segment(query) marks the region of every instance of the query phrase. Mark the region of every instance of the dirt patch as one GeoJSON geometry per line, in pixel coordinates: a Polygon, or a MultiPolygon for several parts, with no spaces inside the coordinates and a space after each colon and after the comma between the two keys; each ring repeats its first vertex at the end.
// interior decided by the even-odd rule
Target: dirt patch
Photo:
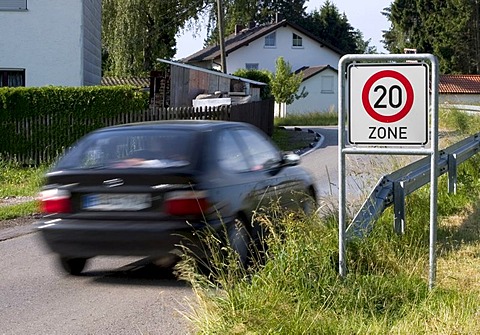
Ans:
{"type": "Polygon", "coordinates": [[[5,206],[9,206],[19,204],[26,202],[35,200],[35,197],[31,196],[12,196],[8,197],[0,198],[0,207],[5,206]]]}
{"type": "Polygon", "coordinates": [[[21,226],[30,225],[37,221],[40,217],[39,213],[27,216],[12,219],[4,220],[0,220],[0,230],[10,228],[17,227],[21,226]]]}
{"type": "MultiPolygon", "coordinates": [[[[40,216],[39,214],[33,214],[27,216],[4,220],[0,220],[0,230],[10,228],[29,225],[33,224],[40,216]]],[[[0,198],[0,207],[4,207],[17,205],[23,203],[35,200],[35,197],[31,196],[13,196],[7,197],[0,198]]]]}

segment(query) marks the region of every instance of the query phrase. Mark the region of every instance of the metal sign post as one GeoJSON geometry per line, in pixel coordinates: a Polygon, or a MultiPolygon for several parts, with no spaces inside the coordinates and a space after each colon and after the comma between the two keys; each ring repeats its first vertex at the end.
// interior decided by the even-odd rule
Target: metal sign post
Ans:
{"type": "Polygon", "coordinates": [[[437,177],[438,155],[438,61],[432,54],[404,54],[370,55],[344,55],[339,62],[338,100],[339,186],[339,272],[343,278],[346,274],[346,158],[347,154],[415,155],[430,156],[431,173],[430,178],[430,244],[429,255],[430,259],[429,288],[433,287],[436,274],[436,255],[435,250],[437,227],[437,177]],[[430,113],[430,133],[428,130],[430,113]],[[346,125],[348,119],[348,131],[346,125]]]}

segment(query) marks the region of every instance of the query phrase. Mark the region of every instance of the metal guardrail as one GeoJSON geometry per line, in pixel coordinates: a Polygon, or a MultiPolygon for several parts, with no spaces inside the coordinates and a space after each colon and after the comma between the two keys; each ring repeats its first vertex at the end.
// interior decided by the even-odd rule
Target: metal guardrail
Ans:
{"type": "MultiPolygon", "coordinates": [[[[425,157],[381,178],[346,230],[346,239],[349,240],[356,237],[361,238],[367,235],[373,228],[373,223],[382,213],[385,209],[393,204],[394,208],[394,225],[396,233],[403,233],[405,228],[405,196],[410,194],[426,184],[430,182],[430,157],[425,157]]],[[[452,193],[456,193],[457,177],[457,166],[476,154],[480,151],[480,133],[477,133],[439,152],[437,171],[437,177],[448,172],[448,190],[452,193]]]]}
{"type": "Polygon", "coordinates": [[[471,105],[453,104],[443,104],[439,107],[449,109],[455,109],[460,111],[469,112],[475,113],[480,112],[480,106],[475,105],[471,105]]]}

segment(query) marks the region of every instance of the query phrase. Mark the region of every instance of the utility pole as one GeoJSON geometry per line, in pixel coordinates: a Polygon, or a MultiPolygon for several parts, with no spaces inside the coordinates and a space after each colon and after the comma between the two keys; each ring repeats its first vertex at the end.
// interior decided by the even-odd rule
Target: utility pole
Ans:
{"type": "Polygon", "coordinates": [[[476,67],[477,74],[480,73],[480,33],[479,28],[480,30],[479,23],[479,7],[478,0],[475,0],[475,22],[474,27],[476,34],[475,39],[476,67]]]}
{"type": "Polygon", "coordinates": [[[218,11],[217,17],[219,36],[220,49],[221,65],[222,71],[223,73],[227,73],[226,62],[225,43],[224,38],[224,16],[223,9],[222,0],[217,0],[217,13],[218,11]]]}

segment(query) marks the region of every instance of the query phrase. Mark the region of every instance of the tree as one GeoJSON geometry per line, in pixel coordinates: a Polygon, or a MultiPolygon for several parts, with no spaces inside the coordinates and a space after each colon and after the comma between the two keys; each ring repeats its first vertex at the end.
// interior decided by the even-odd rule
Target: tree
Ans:
{"type": "Polygon", "coordinates": [[[305,92],[305,87],[299,95],[297,93],[299,89],[303,78],[303,73],[293,74],[289,63],[284,60],[283,57],[278,57],[276,61],[276,70],[274,74],[271,74],[270,81],[270,88],[276,102],[279,103],[291,104],[294,100],[302,98],[307,96],[308,92],[305,92]]]}
{"type": "Polygon", "coordinates": [[[307,15],[302,24],[305,28],[326,42],[342,50],[346,53],[361,53],[365,51],[362,49],[364,42],[360,33],[351,26],[345,14],[340,14],[339,10],[334,4],[327,0],[319,10],[315,10],[311,13],[307,15]],[[361,40],[362,44],[359,43],[361,40]]]}
{"type": "Polygon", "coordinates": [[[118,76],[141,75],[155,69],[156,65],[156,58],[162,58],[171,59],[176,53],[176,35],[191,17],[195,19],[205,4],[203,0],[102,0],[102,31],[103,49],[102,53],[104,58],[103,69],[105,73],[118,76]]]}
{"type": "Polygon", "coordinates": [[[233,75],[244,78],[261,82],[268,84],[261,88],[260,96],[262,100],[273,98],[272,97],[270,86],[271,73],[267,70],[245,69],[239,69],[233,73],[233,75]]]}
{"type": "Polygon", "coordinates": [[[390,7],[384,9],[383,14],[389,19],[391,26],[389,30],[383,33],[385,48],[392,53],[403,53],[403,48],[415,48],[417,52],[434,54],[438,58],[441,73],[479,73],[479,32],[478,1],[466,0],[395,0],[390,7]]]}
{"type": "MultiPolygon", "coordinates": [[[[277,14],[281,18],[301,26],[316,36],[332,45],[337,47],[346,53],[372,53],[377,52],[375,48],[369,46],[370,41],[364,41],[362,33],[351,26],[345,14],[340,14],[338,8],[328,0],[324,4],[319,10],[315,10],[307,15],[306,11],[305,0],[225,0],[223,3],[224,7],[226,24],[225,31],[227,35],[233,33],[237,24],[246,27],[252,24],[259,25],[275,22],[277,14]]],[[[216,11],[216,5],[212,3],[209,16],[206,44],[210,45],[218,42],[218,35],[216,11]]]]}
{"type": "MultiPolygon", "coordinates": [[[[298,22],[305,16],[305,4],[306,0],[223,0],[225,29],[226,35],[233,33],[237,25],[247,27],[252,24],[259,25],[275,22],[278,13],[281,17],[292,22],[298,22]]],[[[211,5],[209,11],[209,16],[207,28],[207,46],[216,43],[219,41],[217,22],[217,9],[215,1],[211,0],[211,5]]]]}

